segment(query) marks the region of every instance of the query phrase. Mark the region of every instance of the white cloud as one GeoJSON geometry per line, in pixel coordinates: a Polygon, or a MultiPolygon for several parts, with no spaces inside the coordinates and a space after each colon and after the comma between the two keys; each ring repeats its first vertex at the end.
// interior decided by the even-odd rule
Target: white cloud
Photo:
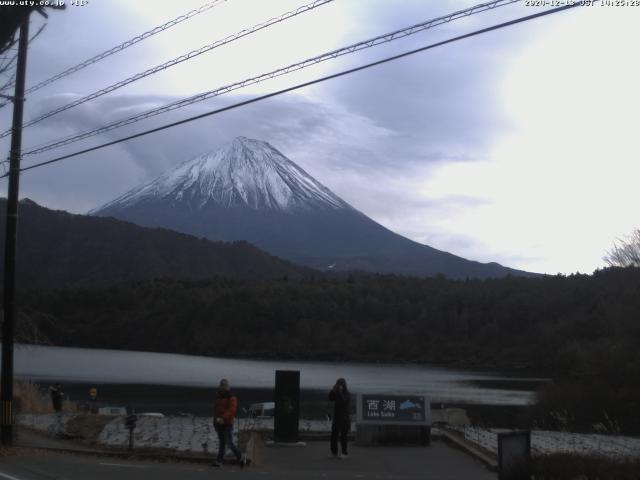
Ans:
{"type": "Polygon", "coordinates": [[[491,202],[470,208],[432,226],[436,229],[453,232],[482,240],[490,251],[511,255],[529,254],[538,259],[518,263],[516,267],[552,273],[580,271],[589,273],[603,264],[601,258],[616,237],[637,227],[637,209],[640,199],[636,185],[640,170],[638,159],[637,113],[640,109],[640,73],[630,61],[628,46],[637,41],[637,15],[598,6],[599,10],[584,9],[556,24],[511,62],[511,72],[504,82],[503,105],[513,122],[510,132],[499,139],[491,150],[487,161],[474,164],[447,165],[425,183],[424,190],[433,196],[462,192],[491,202]]]}
{"type": "MultiPolygon", "coordinates": [[[[613,239],[638,226],[637,203],[638,154],[637,113],[640,109],[640,79],[635,60],[640,8],[584,7],[417,55],[402,61],[217,116],[24,174],[21,192],[48,206],[83,213],[178,163],[241,134],[267,140],[356,207],[384,225],[411,238],[469,258],[550,273],[594,270],[613,239]]],[[[202,90],[206,90],[360,40],[470,5],[458,0],[428,4],[423,1],[343,0],[149,78],[24,131],[26,146],[95,126],[202,90]]],[[[25,118],[62,103],[304,3],[296,0],[261,2],[234,0],[29,97],[25,118]]],[[[183,2],[117,1],[54,13],[44,34],[30,49],[29,85],[201,4],[198,0],[183,2]],[[103,22],[107,15],[121,21],[103,22]]],[[[272,90],[534,11],[515,5],[455,22],[401,41],[321,65],[312,70],[238,92],[245,96],[272,90]]],[[[91,145],[234,102],[239,97],[231,94],[81,144],[91,145]]],[[[8,127],[8,108],[0,112],[0,122],[8,127]]],[[[7,151],[6,138],[0,144],[7,151]]]]}

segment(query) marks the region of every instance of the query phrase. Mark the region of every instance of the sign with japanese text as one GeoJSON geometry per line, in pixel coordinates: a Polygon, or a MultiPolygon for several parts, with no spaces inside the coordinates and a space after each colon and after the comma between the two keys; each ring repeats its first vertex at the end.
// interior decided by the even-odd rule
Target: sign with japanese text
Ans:
{"type": "Polygon", "coordinates": [[[429,400],[426,396],[420,395],[397,395],[375,394],[363,394],[359,396],[357,408],[358,418],[358,422],[383,424],[430,425],[430,405],[429,400]]]}

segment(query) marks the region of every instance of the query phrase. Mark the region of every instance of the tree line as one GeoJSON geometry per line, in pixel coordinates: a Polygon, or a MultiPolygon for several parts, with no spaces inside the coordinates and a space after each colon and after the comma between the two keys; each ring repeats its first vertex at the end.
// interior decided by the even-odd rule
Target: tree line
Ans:
{"type": "Polygon", "coordinates": [[[168,279],[123,284],[102,289],[68,289],[21,292],[21,313],[42,339],[57,345],[154,351],[232,357],[282,358],[390,362],[414,362],[505,371],[519,370],[553,377],[563,390],[542,392],[541,403],[548,402],[548,408],[575,413],[567,420],[583,427],[614,418],[623,429],[628,425],[640,431],[638,420],[633,420],[640,405],[640,357],[637,346],[640,339],[640,268],[630,267],[599,270],[592,275],[553,276],[456,281],[442,277],[421,279],[389,275],[352,274],[341,277],[282,278],[275,280],[248,280],[217,278],[205,281],[180,281],[168,279]],[[576,413],[585,409],[587,403],[593,411],[576,413]]]}

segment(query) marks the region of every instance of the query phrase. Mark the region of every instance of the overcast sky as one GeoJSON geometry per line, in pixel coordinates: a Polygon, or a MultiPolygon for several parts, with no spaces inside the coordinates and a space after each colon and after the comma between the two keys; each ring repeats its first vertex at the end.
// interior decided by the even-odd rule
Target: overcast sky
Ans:
{"type": "MultiPolygon", "coordinates": [[[[545,273],[589,273],[603,266],[602,257],[615,240],[640,225],[638,214],[640,76],[636,51],[640,42],[640,7],[609,6],[596,2],[595,6],[581,7],[475,37],[189,124],[23,173],[20,194],[48,207],[84,214],[195,155],[211,150],[239,135],[268,141],[331,190],[379,223],[414,240],[473,260],[498,262],[509,267],[545,273]]],[[[338,0],[271,27],[60,114],[24,130],[24,149],[287,65],[353,43],[480,3],[466,0],[338,0]]],[[[304,0],[229,0],[206,12],[28,96],[25,108],[25,120],[180,55],[305,4],[304,0]]],[[[45,30],[31,45],[28,58],[27,87],[200,5],[205,1],[91,0],[84,7],[68,5],[64,12],[51,12],[45,30]]],[[[25,166],[176,120],[541,10],[520,2],[437,27],[397,41],[333,60],[44,154],[24,157],[25,166]]],[[[0,109],[0,129],[9,129],[11,108],[0,109]]],[[[10,145],[6,137],[0,143],[5,158],[10,145]]],[[[32,33],[45,21],[34,15],[32,33]]],[[[0,187],[6,196],[5,179],[0,187]]]]}

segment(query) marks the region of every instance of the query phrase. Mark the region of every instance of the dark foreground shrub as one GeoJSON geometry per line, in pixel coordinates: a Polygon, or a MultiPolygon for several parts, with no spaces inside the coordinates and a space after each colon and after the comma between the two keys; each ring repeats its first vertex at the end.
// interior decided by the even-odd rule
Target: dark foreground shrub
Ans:
{"type": "Polygon", "coordinates": [[[613,389],[605,380],[592,381],[566,381],[556,382],[546,385],[538,392],[537,403],[532,409],[533,422],[541,428],[556,430],[634,435],[640,434],[640,417],[637,413],[640,406],[640,390],[637,386],[613,389]]]}
{"type": "Polygon", "coordinates": [[[613,459],[597,456],[584,456],[568,454],[553,454],[533,457],[531,461],[531,471],[535,480],[634,480],[640,479],[640,459],[613,459]]]}

